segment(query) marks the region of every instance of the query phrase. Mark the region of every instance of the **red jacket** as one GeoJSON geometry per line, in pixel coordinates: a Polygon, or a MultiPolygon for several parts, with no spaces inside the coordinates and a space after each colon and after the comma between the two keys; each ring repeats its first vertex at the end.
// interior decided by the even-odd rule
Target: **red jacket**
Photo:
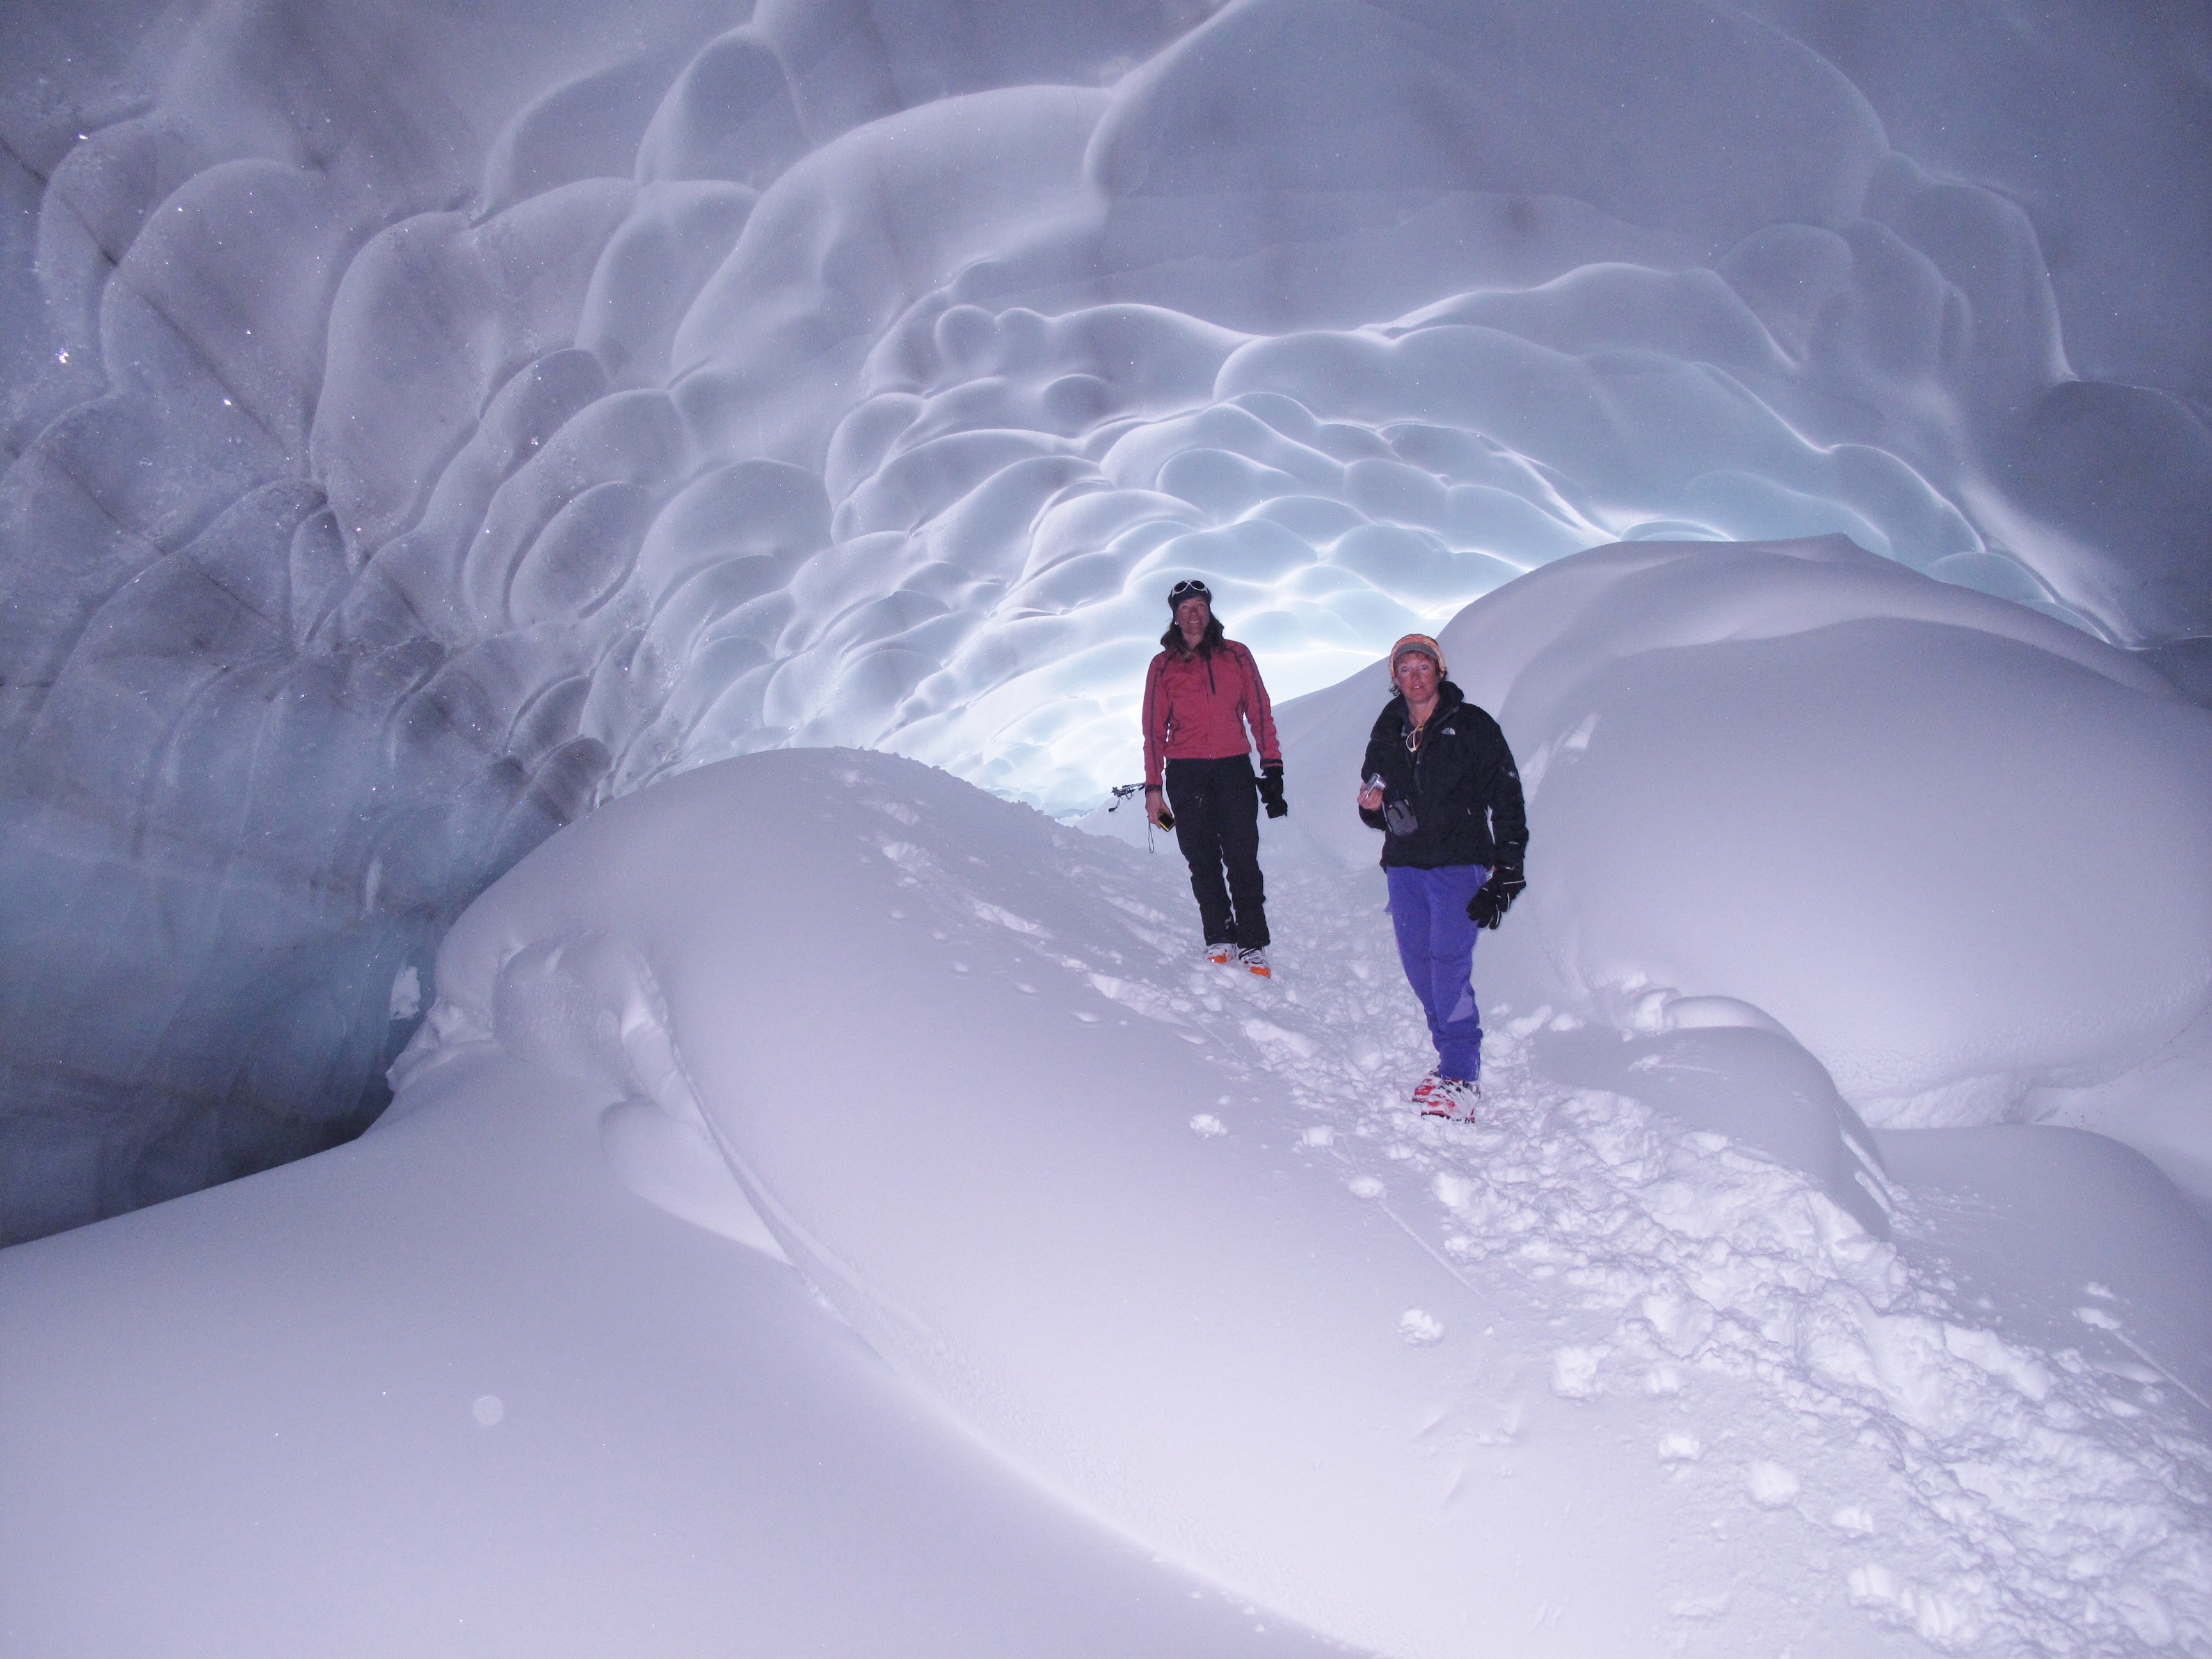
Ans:
{"type": "Polygon", "coordinates": [[[1263,767],[1280,765],[1280,754],[1268,696],[1250,652],[1240,643],[1224,639],[1210,656],[1163,649],[1153,659],[1147,672],[1142,711],[1146,786],[1160,787],[1165,759],[1228,757],[1247,754],[1256,741],[1263,767]]]}

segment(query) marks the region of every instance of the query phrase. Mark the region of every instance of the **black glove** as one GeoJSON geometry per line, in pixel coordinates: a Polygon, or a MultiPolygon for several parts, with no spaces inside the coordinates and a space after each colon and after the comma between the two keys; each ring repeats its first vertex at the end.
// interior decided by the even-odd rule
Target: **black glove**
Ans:
{"type": "Polygon", "coordinates": [[[1283,792],[1283,767],[1278,763],[1264,768],[1258,781],[1259,794],[1265,805],[1267,814],[1270,818],[1278,818],[1286,815],[1288,810],[1283,792]]]}
{"type": "Polygon", "coordinates": [[[1494,868],[1483,887],[1470,899],[1468,907],[1468,918],[1482,928],[1494,930],[1526,884],[1520,865],[1501,865],[1494,868]]]}

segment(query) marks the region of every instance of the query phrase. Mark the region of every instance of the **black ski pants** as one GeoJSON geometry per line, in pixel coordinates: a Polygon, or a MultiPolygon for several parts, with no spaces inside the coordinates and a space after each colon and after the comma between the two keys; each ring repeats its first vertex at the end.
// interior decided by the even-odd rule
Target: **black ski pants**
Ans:
{"type": "Polygon", "coordinates": [[[1262,949],[1271,942],[1265,915],[1264,879],[1259,865],[1258,785],[1247,755],[1215,759],[1169,759],[1164,767],[1164,787],[1180,848],[1187,861],[1207,944],[1230,942],[1240,949],[1262,949]]]}

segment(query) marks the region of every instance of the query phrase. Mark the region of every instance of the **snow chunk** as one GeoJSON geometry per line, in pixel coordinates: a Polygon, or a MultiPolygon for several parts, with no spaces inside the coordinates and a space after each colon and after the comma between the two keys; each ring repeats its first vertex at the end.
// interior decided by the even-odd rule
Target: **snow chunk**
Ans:
{"type": "Polygon", "coordinates": [[[423,1003],[419,973],[414,965],[409,964],[402,968],[393,981],[389,999],[389,1018],[393,1020],[412,1019],[421,1010],[423,1003]]]}
{"type": "Polygon", "coordinates": [[[1979,1641],[1984,1626],[1954,1594],[1905,1579],[1883,1565],[1872,1564],[1850,1571],[1846,1582],[1852,1603],[1887,1614],[1890,1621],[1909,1629],[1942,1651],[1964,1651],[1979,1641]]]}
{"type": "Polygon", "coordinates": [[[1778,1463],[1763,1460],[1752,1463],[1746,1471],[1746,1486],[1754,1502],[1765,1508],[1783,1508],[1793,1502],[1800,1492],[1800,1480],[1793,1471],[1778,1463]]]}
{"type": "Polygon", "coordinates": [[[1398,1327],[1401,1336],[1409,1346],[1431,1346],[1441,1341],[1445,1333],[1443,1322],[1421,1309],[1407,1309],[1400,1317],[1398,1327]]]}
{"type": "Polygon", "coordinates": [[[1598,1347],[1571,1346],[1556,1350],[1552,1358],[1551,1388],[1563,1398],[1577,1400],[1595,1399],[1603,1392],[1599,1373],[1607,1351],[1598,1347]]]}

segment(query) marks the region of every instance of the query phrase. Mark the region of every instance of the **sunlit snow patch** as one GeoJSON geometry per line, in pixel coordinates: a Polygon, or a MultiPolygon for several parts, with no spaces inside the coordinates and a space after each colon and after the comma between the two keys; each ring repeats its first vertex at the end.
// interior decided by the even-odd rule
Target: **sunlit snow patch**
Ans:
{"type": "MultiPolygon", "coordinates": [[[[1464,1127],[1412,1115],[1398,1091],[1425,1063],[1417,1012],[1396,980],[1369,877],[1279,849],[1272,862],[1279,979],[1249,987],[1192,968],[1179,862],[1078,834],[907,762],[797,752],[712,767],[610,808],[536,854],[455,930],[441,960],[441,1030],[556,1049],[549,1030],[620,1029],[580,1005],[555,1024],[500,992],[542,934],[617,933],[663,988],[666,1038],[628,1042],[698,1103],[748,1198],[800,1270],[886,1358],[1025,1471],[1103,1521],[1291,1619],[1392,1655],[1457,1653],[1474,1612],[1539,1628],[1559,1652],[1639,1651],[1679,1620],[1719,1620],[1735,1640],[1778,1644],[1810,1607],[1876,1651],[1890,1627],[1940,1643],[2077,1641],[2115,1655],[2160,1620],[2184,1641],[2206,1638],[2204,1452],[2183,1396],[2119,1386],[2110,1366],[2002,1335],[1946,1285],[1942,1209],[1899,1190],[1900,1243],[1875,1237],[1808,1176],[1751,1145],[1545,1073],[1549,1010],[1494,1034],[1481,1118],[1464,1127]],[[908,856],[884,858],[878,824],[896,804],[908,856]],[[1608,1595],[1578,1595],[1592,1551],[1608,1561],[1608,1595]],[[2069,1576],[2086,1550],[2105,1564],[2094,1582],[2069,1576]],[[763,859],[724,857],[733,832],[763,859]],[[1620,1460],[1620,1437],[1660,1455],[1620,1460]]],[[[411,1062],[428,1079],[447,1062],[427,1038],[411,1062]]]]}

